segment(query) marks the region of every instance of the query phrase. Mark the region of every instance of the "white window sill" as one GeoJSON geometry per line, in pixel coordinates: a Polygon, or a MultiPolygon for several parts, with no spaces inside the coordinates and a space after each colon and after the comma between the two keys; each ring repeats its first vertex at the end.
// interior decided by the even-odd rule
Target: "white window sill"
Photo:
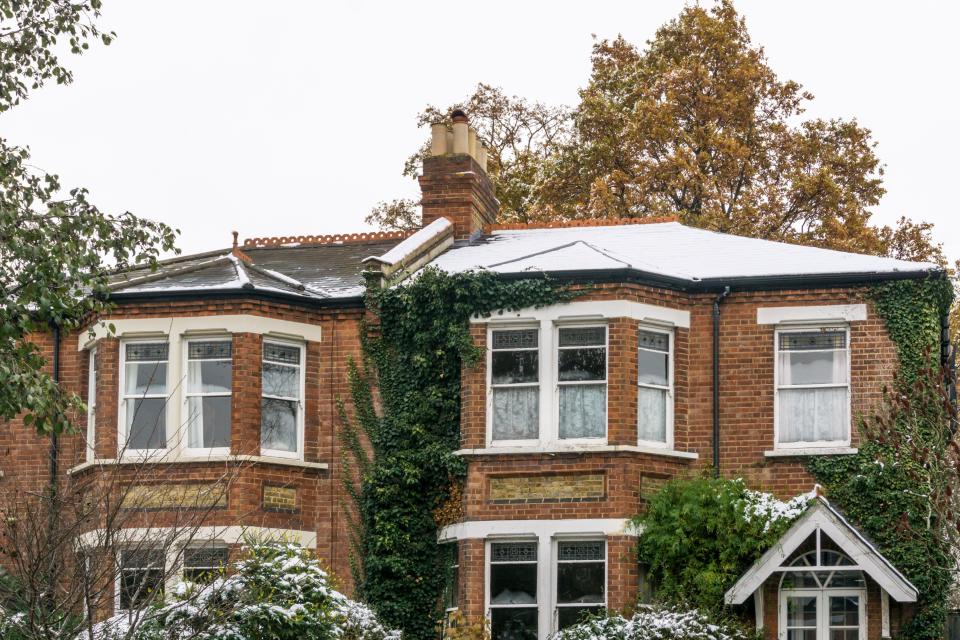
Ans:
{"type": "Polygon", "coordinates": [[[769,450],[764,452],[764,457],[793,457],[806,456],[829,455],[853,455],[858,453],[858,449],[845,446],[837,447],[813,447],[789,449],[781,449],[769,450]]]}
{"type": "Polygon", "coordinates": [[[486,448],[468,449],[457,450],[454,454],[467,457],[476,456],[558,454],[563,453],[605,453],[624,452],[639,453],[693,460],[700,458],[697,453],[645,446],[629,445],[580,445],[574,446],[552,445],[544,446],[491,446],[486,448]]]}
{"type": "Polygon", "coordinates": [[[278,465],[305,469],[326,470],[330,467],[327,463],[311,462],[290,458],[253,455],[216,455],[200,457],[172,456],[153,459],[138,458],[134,457],[117,459],[99,459],[74,466],[68,470],[68,474],[76,474],[92,467],[123,465],[138,465],[228,462],[246,462],[278,465]]]}

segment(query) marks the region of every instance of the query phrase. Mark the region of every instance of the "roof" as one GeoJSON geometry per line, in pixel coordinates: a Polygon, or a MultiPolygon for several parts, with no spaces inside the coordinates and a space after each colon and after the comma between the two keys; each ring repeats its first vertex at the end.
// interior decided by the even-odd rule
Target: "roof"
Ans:
{"type": "Polygon", "coordinates": [[[684,287],[704,287],[795,280],[799,284],[812,284],[819,280],[875,280],[902,277],[916,277],[941,271],[936,264],[906,261],[737,236],[688,227],[674,221],[642,224],[622,224],[607,226],[576,226],[561,228],[494,229],[469,243],[459,243],[431,263],[448,273],[480,269],[502,274],[525,275],[543,273],[561,276],[601,276],[605,274],[627,274],[684,287]]]}

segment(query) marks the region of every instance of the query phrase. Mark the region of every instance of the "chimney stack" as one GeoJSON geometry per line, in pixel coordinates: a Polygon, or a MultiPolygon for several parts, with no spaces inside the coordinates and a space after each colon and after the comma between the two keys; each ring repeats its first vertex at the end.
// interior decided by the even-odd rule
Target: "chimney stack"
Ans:
{"type": "Polygon", "coordinates": [[[487,174],[487,151],[479,141],[464,112],[457,110],[452,113],[451,123],[439,122],[431,126],[430,154],[423,162],[423,174],[419,179],[422,195],[423,227],[441,217],[446,217],[454,226],[455,240],[469,239],[482,232],[483,226],[495,223],[499,205],[491,182],[487,174]]]}

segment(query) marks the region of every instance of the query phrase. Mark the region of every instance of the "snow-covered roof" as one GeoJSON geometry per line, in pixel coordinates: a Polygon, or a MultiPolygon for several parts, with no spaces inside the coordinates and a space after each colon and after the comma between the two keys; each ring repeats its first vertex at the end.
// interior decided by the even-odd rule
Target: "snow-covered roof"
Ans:
{"type": "Polygon", "coordinates": [[[469,243],[458,244],[430,263],[447,272],[481,269],[504,274],[515,274],[544,272],[554,274],[614,271],[630,271],[656,278],[698,284],[733,284],[745,280],[834,276],[907,276],[939,271],[938,265],[850,253],[737,236],[688,227],[676,222],[659,223],[495,230],[469,243]]]}

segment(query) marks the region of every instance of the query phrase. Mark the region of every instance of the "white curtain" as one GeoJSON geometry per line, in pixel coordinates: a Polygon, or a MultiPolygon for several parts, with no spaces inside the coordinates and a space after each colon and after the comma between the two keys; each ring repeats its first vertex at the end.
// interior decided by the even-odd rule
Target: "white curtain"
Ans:
{"type": "Polygon", "coordinates": [[[847,380],[847,353],[844,349],[836,351],[786,351],[780,353],[779,384],[785,386],[815,384],[845,384],[847,380]]]}
{"type": "Polygon", "coordinates": [[[663,389],[656,389],[644,387],[638,387],[638,432],[639,440],[651,442],[666,442],[666,423],[667,391],[663,389]]]}
{"type": "Polygon", "coordinates": [[[537,439],[539,432],[539,387],[518,387],[496,388],[493,392],[493,440],[514,440],[537,439]]]}
{"type": "Polygon", "coordinates": [[[820,389],[780,389],[779,394],[779,437],[781,442],[788,443],[846,440],[847,436],[846,414],[847,388],[822,388],[820,389]]]}
{"type": "Polygon", "coordinates": [[[560,439],[573,438],[604,437],[606,426],[606,384],[602,385],[560,385],[560,393],[559,412],[560,416],[559,435],[560,439]]]}
{"type": "Polygon", "coordinates": [[[188,448],[204,448],[203,435],[203,397],[188,397],[188,448]]]}

